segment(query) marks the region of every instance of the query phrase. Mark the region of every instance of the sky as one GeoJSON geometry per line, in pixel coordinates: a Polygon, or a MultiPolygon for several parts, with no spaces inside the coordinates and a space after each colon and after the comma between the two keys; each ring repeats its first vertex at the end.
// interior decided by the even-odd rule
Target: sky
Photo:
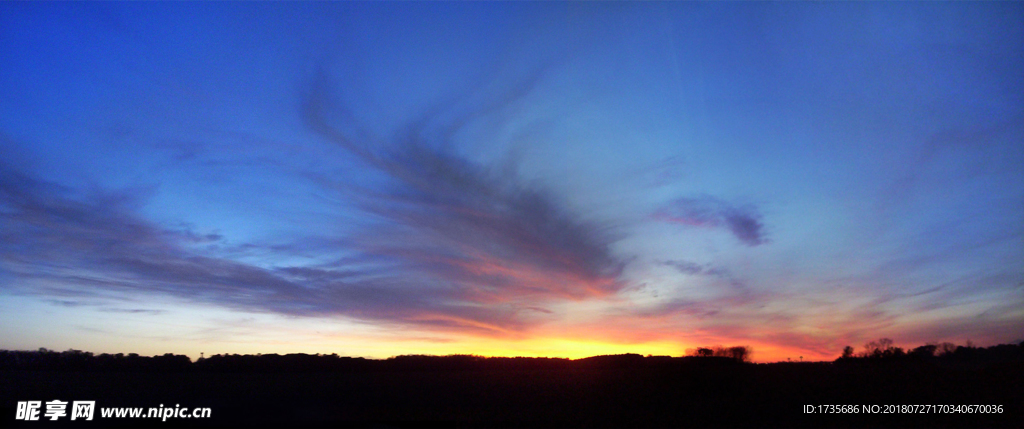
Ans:
{"type": "Polygon", "coordinates": [[[755,361],[832,360],[845,347],[887,337],[906,347],[942,341],[988,345],[1024,341],[1024,2],[540,2],[536,3],[332,2],[4,2],[0,9],[0,349],[75,349],[101,353],[179,354],[258,353],[322,353],[379,358],[407,354],[580,357],[624,353],[679,356],[699,346],[750,346],[755,361]]]}

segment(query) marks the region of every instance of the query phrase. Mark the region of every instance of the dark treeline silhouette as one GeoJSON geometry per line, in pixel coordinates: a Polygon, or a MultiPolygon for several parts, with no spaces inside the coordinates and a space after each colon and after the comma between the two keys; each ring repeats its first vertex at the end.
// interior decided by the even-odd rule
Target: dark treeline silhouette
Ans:
{"type": "Polygon", "coordinates": [[[1021,427],[1024,399],[1024,344],[983,347],[932,344],[905,351],[886,339],[871,342],[860,352],[848,348],[835,362],[749,363],[750,348],[700,347],[681,357],[628,354],[589,357],[584,359],[483,357],[468,355],[436,356],[404,356],[382,359],[303,354],[217,355],[194,361],[180,355],[153,356],[93,354],[79,351],[0,351],[0,426],[49,427],[50,421],[13,421],[17,401],[94,400],[97,407],[153,407],[158,405],[211,408],[212,419],[63,421],[69,427],[356,427],[971,427],[1021,427]],[[1001,412],[912,413],[891,411],[907,404],[942,406],[984,406],[1001,412]],[[809,405],[879,406],[884,412],[843,414],[805,411],[809,405]]]}
{"type": "MultiPolygon", "coordinates": [[[[0,351],[0,369],[20,370],[111,371],[155,371],[302,372],[337,371],[347,372],[384,371],[543,370],[596,369],[662,367],[676,365],[729,365],[750,362],[751,348],[742,346],[730,347],[714,346],[687,350],[688,356],[678,357],[631,354],[597,356],[579,359],[519,357],[485,357],[473,355],[405,355],[384,359],[372,359],[340,356],[336,354],[260,354],[254,355],[220,354],[194,361],[183,355],[166,354],[149,357],[136,354],[95,354],[76,350],[57,352],[43,348],[35,351],[0,351]]],[[[946,343],[924,345],[907,351],[894,345],[891,339],[883,338],[866,344],[863,351],[858,353],[848,345],[834,362],[842,365],[892,362],[970,365],[981,365],[1005,362],[1024,362],[1024,343],[995,345],[988,348],[946,343]]]]}
{"type": "Polygon", "coordinates": [[[727,358],[742,362],[748,362],[752,354],[752,348],[748,346],[735,346],[731,347],[717,346],[712,347],[702,347],[695,349],[687,350],[687,354],[691,356],[706,357],[716,357],[727,358]]]}
{"type": "Polygon", "coordinates": [[[179,371],[188,370],[195,365],[188,356],[168,353],[163,355],[149,357],[131,353],[127,355],[119,353],[114,355],[108,354],[95,355],[90,352],[85,352],[74,349],[62,352],[58,352],[42,348],[35,351],[14,351],[0,350],[0,369],[37,370],[77,371],[100,370],[125,371],[179,371]]]}
{"type": "Polygon", "coordinates": [[[1024,362],[1024,341],[1017,345],[1009,344],[1004,344],[987,347],[975,347],[969,342],[965,345],[958,345],[947,342],[919,346],[908,351],[895,345],[892,339],[882,338],[865,344],[862,352],[857,353],[852,346],[846,346],[841,355],[835,362],[844,365],[854,364],[907,363],[917,365],[925,364],[950,365],[983,365],[1014,362],[1024,362]]]}
{"type": "Polygon", "coordinates": [[[260,354],[254,355],[220,354],[192,361],[186,356],[169,354],[148,357],[135,354],[95,354],[76,350],[57,352],[43,348],[35,351],[12,351],[0,350],[0,370],[113,371],[163,371],[264,372],[316,372],[329,371],[352,372],[379,371],[457,371],[480,370],[554,370],[664,367],[674,365],[733,365],[748,361],[749,353],[745,347],[732,347],[717,353],[700,353],[694,356],[677,357],[630,354],[596,356],[580,359],[520,357],[485,357],[473,355],[434,356],[430,355],[404,355],[381,360],[356,357],[343,357],[336,354],[260,354]]]}

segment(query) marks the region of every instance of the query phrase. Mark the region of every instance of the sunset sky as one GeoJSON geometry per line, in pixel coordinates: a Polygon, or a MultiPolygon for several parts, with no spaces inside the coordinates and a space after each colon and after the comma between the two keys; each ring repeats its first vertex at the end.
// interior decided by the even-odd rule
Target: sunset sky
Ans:
{"type": "Polygon", "coordinates": [[[76,349],[100,353],[321,353],[382,358],[406,353],[577,357],[621,353],[676,355],[702,345],[749,345],[756,361],[835,359],[844,347],[888,336],[904,347],[944,341],[985,345],[1024,341],[1024,2],[433,3],[251,2],[4,2],[0,12],[0,349],[76,349]]]}

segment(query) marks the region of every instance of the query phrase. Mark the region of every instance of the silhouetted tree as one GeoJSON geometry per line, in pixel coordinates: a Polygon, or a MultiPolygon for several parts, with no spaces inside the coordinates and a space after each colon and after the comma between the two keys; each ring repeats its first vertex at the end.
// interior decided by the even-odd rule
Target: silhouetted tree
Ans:
{"type": "Polygon", "coordinates": [[[925,345],[912,349],[908,354],[915,358],[930,358],[934,357],[938,346],[933,344],[925,345]]]}
{"type": "Polygon", "coordinates": [[[735,346],[731,347],[717,346],[711,347],[701,347],[694,349],[688,349],[686,352],[687,355],[694,357],[702,358],[702,361],[708,361],[712,360],[703,358],[721,358],[720,361],[730,361],[745,362],[749,361],[753,350],[748,346],[735,346]]]}
{"type": "Polygon", "coordinates": [[[938,345],[938,353],[940,356],[944,355],[948,355],[954,353],[957,347],[955,344],[948,342],[943,342],[938,345]]]}
{"type": "Polygon", "coordinates": [[[854,348],[851,346],[845,346],[843,350],[841,358],[852,358],[854,355],[854,348]]]}
{"type": "Polygon", "coordinates": [[[741,362],[745,362],[749,360],[751,352],[750,346],[735,346],[728,349],[729,353],[729,357],[741,362]]]}
{"type": "MultiPolygon", "coordinates": [[[[893,346],[893,340],[888,338],[881,338],[881,339],[874,341],[865,344],[865,356],[868,357],[880,358],[893,356],[897,354],[897,348],[893,346]]],[[[902,355],[904,353],[900,348],[898,354],[902,355]]]]}

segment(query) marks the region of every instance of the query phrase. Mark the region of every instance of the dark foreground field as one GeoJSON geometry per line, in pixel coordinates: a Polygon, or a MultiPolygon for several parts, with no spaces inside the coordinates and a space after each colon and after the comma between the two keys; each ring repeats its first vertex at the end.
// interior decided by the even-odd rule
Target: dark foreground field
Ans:
{"type": "Polygon", "coordinates": [[[18,427],[203,426],[332,427],[1021,427],[1024,420],[1024,368],[1019,361],[967,365],[959,363],[861,360],[835,363],[748,364],[719,359],[643,358],[636,355],[579,361],[498,361],[434,358],[387,364],[382,361],[350,361],[326,369],[316,364],[315,356],[297,364],[238,365],[198,368],[194,365],[126,369],[66,366],[55,370],[7,369],[0,371],[0,399],[4,425],[18,427]],[[94,421],[15,421],[17,401],[96,400],[96,407],[210,407],[211,419],[103,419],[98,412],[94,421]],[[892,405],[1001,405],[1002,413],[971,413],[881,414],[885,411],[906,411],[892,405]],[[825,414],[819,405],[856,405],[857,414],[825,414]],[[879,405],[879,414],[865,413],[864,405],[879,405]],[[814,405],[816,413],[805,413],[805,405],[814,405]]]}

